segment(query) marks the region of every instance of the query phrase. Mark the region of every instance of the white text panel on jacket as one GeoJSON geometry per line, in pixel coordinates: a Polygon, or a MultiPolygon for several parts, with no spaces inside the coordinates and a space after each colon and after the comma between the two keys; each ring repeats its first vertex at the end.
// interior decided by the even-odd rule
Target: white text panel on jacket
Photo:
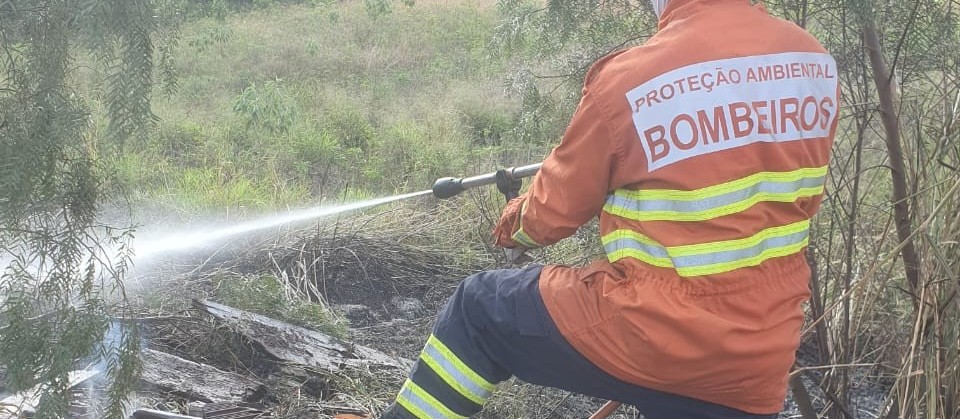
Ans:
{"type": "Polygon", "coordinates": [[[784,142],[827,137],[838,114],[837,74],[835,61],[829,54],[792,52],[726,59],[700,63],[680,68],[661,75],[629,91],[626,96],[633,113],[633,121],[646,155],[649,172],[689,158],[759,142],[784,142]]]}

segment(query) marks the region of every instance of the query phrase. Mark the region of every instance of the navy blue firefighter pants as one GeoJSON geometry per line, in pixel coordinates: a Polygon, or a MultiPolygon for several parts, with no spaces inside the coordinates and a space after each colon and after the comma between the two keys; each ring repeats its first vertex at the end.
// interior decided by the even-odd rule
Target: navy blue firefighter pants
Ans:
{"type": "Polygon", "coordinates": [[[489,271],[470,276],[458,288],[438,317],[434,329],[395,402],[383,415],[383,419],[465,418],[479,412],[496,384],[514,376],[525,382],[569,391],[635,406],[648,419],[773,419],[777,415],[754,415],[719,405],[644,388],[623,381],[601,370],[577,352],[564,338],[551,320],[539,292],[538,281],[542,266],[531,266],[526,268],[489,271]]]}

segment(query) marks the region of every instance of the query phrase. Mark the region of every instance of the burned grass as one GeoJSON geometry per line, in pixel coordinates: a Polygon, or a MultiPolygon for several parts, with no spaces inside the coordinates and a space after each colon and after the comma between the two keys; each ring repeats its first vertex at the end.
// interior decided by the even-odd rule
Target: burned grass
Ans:
{"type": "MultiPolygon", "coordinates": [[[[449,224],[459,220],[444,220],[429,213],[376,215],[331,223],[273,236],[261,236],[223,246],[210,255],[195,255],[165,264],[160,271],[165,277],[140,281],[150,285],[138,291],[148,308],[142,324],[147,347],[262,381],[269,391],[257,400],[243,400],[260,403],[280,417],[318,417],[353,410],[377,412],[385,408],[407,372],[378,368],[345,368],[335,374],[308,368],[292,368],[269,354],[256,340],[265,336],[250,338],[196,310],[189,301],[205,298],[342,338],[351,344],[365,345],[396,357],[415,358],[428,334],[436,312],[459,282],[468,274],[485,268],[492,261],[479,250],[471,260],[443,249],[443,242],[465,237],[432,238],[409,233],[410,222],[416,222],[433,231],[450,231],[449,224]]],[[[153,388],[137,397],[154,408],[183,410],[192,401],[172,392],[163,392],[153,388]]]]}
{"type": "MultiPolygon", "coordinates": [[[[497,267],[497,255],[488,248],[476,247],[469,243],[485,243],[479,236],[488,231],[490,220],[469,220],[445,218],[441,215],[463,213],[436,208],[396,211],[315,226],[311,229],[253,239],[224,246],[211,256],[194,255],[192,260],[177,262],[183,272],[165,281],[178,285],[156,288],[168,313],[146,323],[151,347],[263,381],[269,393],[259,401],[278,417],[327,417],[338,412],[363,411],[377,413],[388,406],[405,377],[405,371],[385,369],[347,369],[335,375],[318,371],[291,373],[254,342],[196,311],[189,303],[190,299],[207,298],[316,330],[330,332],[324,325],[342,325],[342,337],[354,344],[368,346],[391,356],[415,359],[430,332],[438,311],[461,280],[472,273],[497,267]]],[[[479,418],[529,417],[556,418],[588,416],[605,401],[534,386],[513,380],[501,386],[479,418]]],[[[172,394],[152,395],[158,409],[188,405],[189,401],[172,394]]],[[[635,410],[623,408],[612,418],[637,418],[635,410]]],[[[537,258],[557,258],[540,253],[537,258]]]]}

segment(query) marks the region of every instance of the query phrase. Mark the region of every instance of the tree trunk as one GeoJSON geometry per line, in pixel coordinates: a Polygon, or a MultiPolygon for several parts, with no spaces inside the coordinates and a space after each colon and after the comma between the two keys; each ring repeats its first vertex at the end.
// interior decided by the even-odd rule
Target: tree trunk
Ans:
{"type": "Polygon", "coordinates": [[[892,76],[883,57],[879,33],[872,17],[866,16],[863,25],[863,38],[871,65],[874,82],[877,88],[879,97],[881,117],[885,133],[885,140],[890,162],[893,187],[894,216],[898,238],[903,246],[901,252],[907,280],[915,307],[920,304],[918,291],[920,274],[919,258],[912,237],[912,231],[906,168],[900,137],[900,123],[892,81],[892,76]]]}

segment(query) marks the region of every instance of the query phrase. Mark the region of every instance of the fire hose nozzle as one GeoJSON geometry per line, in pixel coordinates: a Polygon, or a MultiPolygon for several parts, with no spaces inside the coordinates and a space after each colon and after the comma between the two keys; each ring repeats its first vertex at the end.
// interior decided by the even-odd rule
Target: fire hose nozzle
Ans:
{"type": "MultiPolygon", "coordinates": [[[[457,195],[467,189],[497,183],[497,172],[465,178],[444,177],[436,180],[432,189],[434,196],[440,199],[446,199],[457,195]]],[[[503,169],[503,175],[510,180],[517,180],[535,175],[541,167],[542,163],[538,163],[530,165],[503,169]]]]}
{"type": "Polygon", "coordinates": [[[446,199],[457,195],[463,191],[462,178],[444,177],[436,180],[432,189],[434,196],[440,199],[446,199]]]}

